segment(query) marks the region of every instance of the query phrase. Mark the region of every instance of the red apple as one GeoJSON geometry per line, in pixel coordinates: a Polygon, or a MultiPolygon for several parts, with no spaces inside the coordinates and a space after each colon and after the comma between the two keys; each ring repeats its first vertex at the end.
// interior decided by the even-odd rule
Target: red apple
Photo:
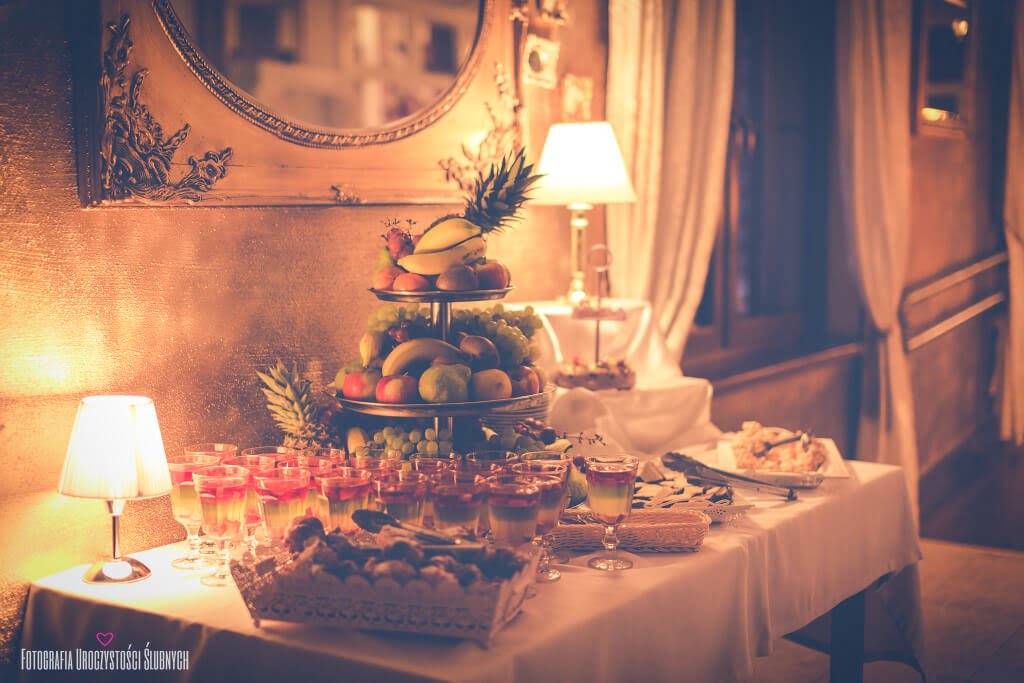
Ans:
{"type": "Polygon", "coordinates": [[[397,277],[407,272],[400,267],[392,265],[393,266],[385,266],[379,269],[374,275],[372,281],[373,288],[379,290],[391,290],[397,277]]]}
{"type": "Polygon", "coordinates": [[[484,264],[476,267],[476,271],[480,289],[502,289],[508,287],[510,283],[510,273],[507,267],[497,261],[489,260],[484,264]]]}
{"type": "Polygon", "coordinates": [[[418,385],[418,380],[410,375],[399,375],[397,376],[387,376],[380,379],[377,384],[375,394],[377,401],[383,403],[397,404],[418,402],[419,398],[418,385]]]}
{"type": "Polygon", "coordinates": [[[395,278],[392,288],[396,291],[406,291],[410,292],[431,290],[433,288],[431,282],[425,277],[418,274],[405,272],[395,278]]]}
{"type": "Polygon", "coordinates": [[[349,373],[345,377],[342,387],[342,393],[345,398],[364,401],[372,401],[375,397],[376,387],[381,378],[381,373],[377,370],[368,369],[362,371],[349,373]]]}
{"type": "Polygon", "coordinates": [[[512,396],[515,397],[536,394],[540,392],[540,383],[536,372],[531,368],[527,366],[519,366],[507,371],[512,387],[512,396]]]}

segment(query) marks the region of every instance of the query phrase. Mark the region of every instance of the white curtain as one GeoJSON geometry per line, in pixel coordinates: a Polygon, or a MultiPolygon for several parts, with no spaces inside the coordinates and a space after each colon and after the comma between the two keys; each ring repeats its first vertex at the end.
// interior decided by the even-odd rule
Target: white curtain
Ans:
{"type": "Polygon", "coordinates": [[[1002,357],[1000,363],[1002,373],[999,384],[998,406],[1001,439],[1019,444],[1024,443],[1024,194],[1021,190],[1024,186],[1024,2],[1017,2],[1014,32],[1007,142],[1007,159],[1004,215],[1005,231],[1009,261],[1009,317],[1007,329],[1001,336],[1002,357]]]}
{"type": "Polygon", "coordinates": [[[903,466],[915,514],[917,509],[918,466],[911,382],[897,313],[904,284],[910,237],[910,139],[909,122],[911,82],[911,0],[839,0],[837,11],[837,156],[840,211],[859,290],[873,326],[879,333],[876,352],[867,356],[877,359],[877,410],[862,411],[858,442],[858,458],[903,466]]]}
{"type": "Polygon", "coordinates": [[[679,358],[701,297],[722,211],[729,121],[732,95],[734,50],[734,0],[611,0],[609,7],[609,58],[606,112],[616,133],[637,194],[636,204],[607,206],[608,243],[614,255],[613,286],[617,296],[650,300],[658,326],[673,357],[679,358]]]}

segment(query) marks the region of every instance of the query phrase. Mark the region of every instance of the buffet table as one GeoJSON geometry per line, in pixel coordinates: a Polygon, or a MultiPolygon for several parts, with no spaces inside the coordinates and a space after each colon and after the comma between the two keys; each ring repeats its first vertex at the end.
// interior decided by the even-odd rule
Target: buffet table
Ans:
{"type": "MultiPolygon", "coordinates": [[[[97,648],[97,634],[114,633],[109,649],[187,650],[189,671],[166,674],[144,672],[124,680],[353,681],[363,680],[506,681],[729,681],[750,675],[753,657],[770,654],[772,640],[799,628],[872,585],[878,578],[917,562],[920,554],[901,469],[872,463],[850,462],[851,478],[830,481],[794,502],[756,498],[756,507],[734,523],[714,527],[698,553],[639,556],[635,569],[611,575],[590,570],[576,557],[557,583],[540,585],[521,615],[486,648],[471,642],[339,630],[273,622],[256,629],[236,589],[203,587],[196,575],[173,570],[168,563],[184,550],[177,544],[137,554],[154,570],[150,580],[132,584],[102,586],[83,584],[81,566],[35,582],[30,590],[22,647],[28,650],[97,648]]],[[[50,672],[22,672],[22,680],[52,680],[50,672]]]]}

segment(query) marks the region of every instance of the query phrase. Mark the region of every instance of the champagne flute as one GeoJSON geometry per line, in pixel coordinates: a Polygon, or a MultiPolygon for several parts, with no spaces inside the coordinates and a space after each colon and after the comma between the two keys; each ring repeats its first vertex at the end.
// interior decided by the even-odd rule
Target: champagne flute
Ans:
{"type": "Polygon", "coordinates": [[[557,525],[568,501],[568,476],[569,460],[525,460],[511,466],[512,471],[519,474],[532,477],[541,490],[541,500],[538,514],[536,543],[540,546],[541,552],[537,569],[537,580],[541,582],[552,582],[560,579],[561,573],[551,566],[551,556],[550,549],[552,542],[551,533],[557,525]]]}
{"type": "Polygon", "coordinates": [[[238,535],[243,523],[246,492],[249,487],[249,471],[243,467],[228,465],[215,465],[193,471],[192,478],[201,504],[202,528],[216,542],[219,560],[215,571],[202,579],[202,583],[211,586],[225,586],[230,575],[230,547],[227,543],[238,535]]]}
{"type": "Polygon", "coordinates": [[[195,489],[193,474],[196,470],[218,464],[219,460],[218,456],[201,454],[194,455],[189,454],[182,456],[172,457],[167,459],[172,484],[171,495],[172,510],[175,519],[185,527],[188,536],[189,548],[186,555],[172,561],[172,566],[178,569],[189,570],[208,568],[213,564],[208,558],[201,557],[199,551],[202,543],[199,534],[202,522],[200,501],[195,489]]]}
{"type": "Polygon", "coordinates": [[[588,502],[595,517],[605,525],[605,534],[602,543],[606,551],[590,559],[587,566],[606,571],[626,570],[634,566],[632,561],[619,555],[618,548],[617,527],[631,514],[634,487],[638,466],[638,458],[628,455],[602,455],[585,457],[586,475],[589,489],[588,502]]]}

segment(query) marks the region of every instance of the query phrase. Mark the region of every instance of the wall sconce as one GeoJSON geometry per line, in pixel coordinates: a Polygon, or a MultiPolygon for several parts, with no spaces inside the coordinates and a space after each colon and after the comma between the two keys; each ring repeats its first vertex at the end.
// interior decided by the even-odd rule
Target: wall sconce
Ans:
{"type": "Polygon", "coordinates": [[[88,583],[124,583],[148,578],[151,570],[135,558],[121,556],[119,541],[119,519],[127,500],[155,497],[171,492],[171,482],[153,400],[139,396],[88,396],[80,402],[72,431],[58,489],[65,496],[106,500],[112,523],[112,561],[100,561],[91,566],[82,578],[88,583]]]}
{"type": "Polygon", "coordinates": [[[555,124],[550,128],[538,166],[538,172],[542,176],[535,188],[532,199],[536,205],[566,205],[571,212],[571,262],[572,278],[567,296],[571,304],[578,304],[586,299],[584,273],[587,219],[586,212],[596,204],[634,202],[636,197],[611,125],[607,122],[576,122],[555,124]]]}

